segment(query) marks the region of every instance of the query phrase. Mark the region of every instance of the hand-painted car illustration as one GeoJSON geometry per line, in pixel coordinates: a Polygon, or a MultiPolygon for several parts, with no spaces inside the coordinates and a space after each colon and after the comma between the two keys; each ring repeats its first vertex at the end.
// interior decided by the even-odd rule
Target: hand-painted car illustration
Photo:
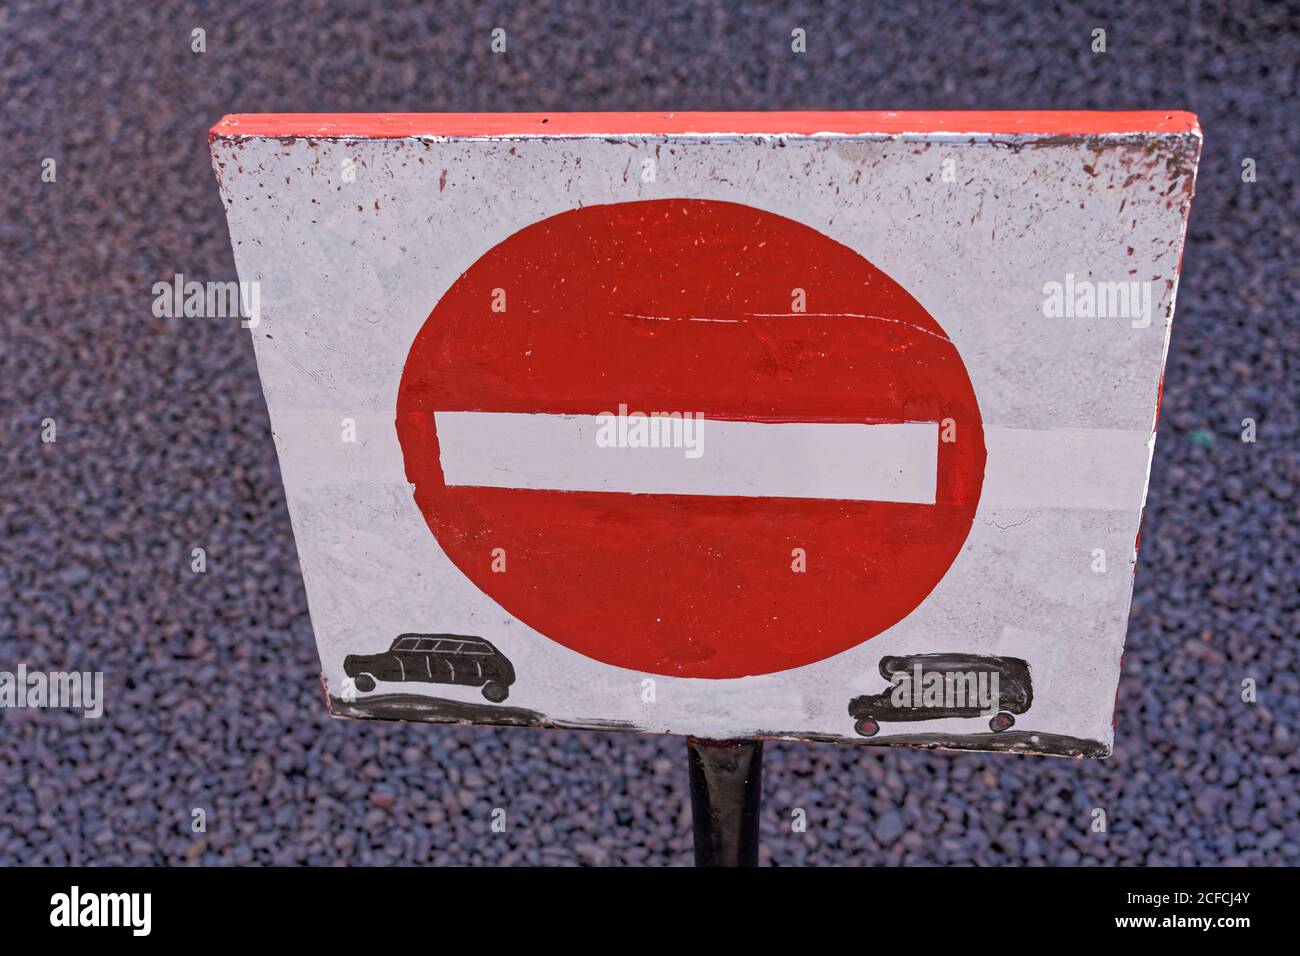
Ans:
{"type": "Polygon", "coordinates": [[[873,737],[879,730],[881,721],[905,722],[957,717],[982,717],[995,710],[989,721],[989,728],[997,734],[1015,725],[1015,715],[1024,714],[1032,704],[1032,688],[1028,663],[1022,659],[1006,657],[988,657],[965,654],[928,654],[905,656],[886,656],[880,661],[879,674],[891,683],[890,688],[878,694],[855,697],[848,705],[849,715],[854,718],[856,733],[873,737]]]}
{"type": "Polygon", "coordinates": [[[483,697],[494,703],[504,702],[516,678],[511,662],[489,642],[479,637],[451,634],[403,634],[397,638],[387,652],[374,655],[348,655],[344,662],[344,673],[354,678],[356,688],[364,693],[373,690],[377,681],[413,681],[482,687],[483,697]]]}

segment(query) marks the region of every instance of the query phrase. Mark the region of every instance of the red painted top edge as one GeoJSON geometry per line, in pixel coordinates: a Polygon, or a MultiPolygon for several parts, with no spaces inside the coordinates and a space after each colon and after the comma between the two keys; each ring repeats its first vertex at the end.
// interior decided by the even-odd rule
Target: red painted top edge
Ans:
{"type": "Polygon", "coordinates": [[[774,134],[812,135],[822,133],[849,135],[932,133],[1055,136],[1152,133],[1169,134],[1200,132],[1196,115],[1183,111],[920,111],[906,112],[828,111],[782,112],[752,112],[458,113],[341,114],[323,113],[260,113],[227,115],[211,128],[210,138],[267,137],[339,138],[468,137],[728,134],[751,135],[774,134]]]}

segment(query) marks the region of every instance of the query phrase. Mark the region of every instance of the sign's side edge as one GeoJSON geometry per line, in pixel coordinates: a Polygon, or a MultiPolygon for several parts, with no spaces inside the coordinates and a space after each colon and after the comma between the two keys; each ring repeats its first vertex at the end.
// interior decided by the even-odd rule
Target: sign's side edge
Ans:
{"type": "MultiPolygon", "coordinates": [[[[1138,558],[1140,550],[1142,527],[1154,463],[1154,455],[1169,352],[1171,341],[1178,293],[1181,283],[1183,258],[1186,250],[1186,240],[1203,146],[1203,139],[1199,126],[1194,134],[1190,157],[1183,156],[1189,179],[1186,189],[1185,205],[1181,216],[1177,260],[1162,351],[1152,424],[1146,474],[1138,509],[1138,529],[1135,537],[1133,559],[1133,574],[1136,579],[1138,558]]],[[[1123,670],[1124,648],[1121,648],[1120,665],[1115,677],[1115,689],[1112,697],[1111,738],[1110,744],[1112,749],[1117,729],[1119,694],[1123,670]]],[[[1128,607],[1125,616],[1126,623],[1125,646],[1128,638],[1128,620],[1132,610],[1135,588],[1130,588],[1128,607]]]]}

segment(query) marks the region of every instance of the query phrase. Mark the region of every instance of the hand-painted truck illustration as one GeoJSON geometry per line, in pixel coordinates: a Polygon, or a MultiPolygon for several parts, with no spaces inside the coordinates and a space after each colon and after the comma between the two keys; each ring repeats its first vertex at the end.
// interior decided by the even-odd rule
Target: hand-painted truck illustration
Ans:
{"type": "Polygon", "coordinates": [[[997,734],[1014,726],[1015,716],[1025,713],[1032,704],[1032,688],[1028,663],[1020,658],[981,656],[966,654],[925,654],[906,656],[887,656],[881,659],[879,669],[881,676],[892,683],[890,688],[877,694],[856,697],[848,704],[848,713],[855,721],[854,729],[860,735],[870,737],[879,732],[881,722],[909,722],[945,718],[990,716],[988,727],[997,734]]]}

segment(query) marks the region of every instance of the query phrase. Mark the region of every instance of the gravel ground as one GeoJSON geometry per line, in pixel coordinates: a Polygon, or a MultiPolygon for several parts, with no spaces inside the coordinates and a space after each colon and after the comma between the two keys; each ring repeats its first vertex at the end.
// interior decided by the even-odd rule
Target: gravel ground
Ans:
{"type": "Polygon", "coordinates": [[[1153,3],[1146,12],[1053,4],[831,3],[801,6],[662,3],[382,5],[265,2],[211,4],[68,2],[51,9],[11,1],[0,12],[0,184],[0,455],[7,492],[0,502],[0,669],[94,669],[106,672],[106,714],[93,722],[64,711],[0,711],[0,863],[685,864],[691,860],[684,749],[680,738],[334,722],[324,716],[308,613],[249,337],[229,321],[153,318],[151,284],[176,272],[204,280],[234,279],[229,241],[207,153],[205,129],[226,111],[899,108],[1187,108],[1198,112],[1207,136],[1183,272],[1118,710],[1117,753],[1105,762],[768,744],[763,860],[786,864],[1295,864],[1300,858],[1296,567],[1297,152],[1296,98],[1300,5],[1153,3]],[[489,55],[492,27],[509,30],[508,56],[489,55]],[[809,53],[790,54],[791,27],[807,29],[809,53]],[[209,573],[190,572],[190,548],[207,548],[209,573]],[[1090,53],[1092,28],[1107,28],[1109,53],[1090,53]],[[1258,420],[1257,443],[1237,440],[1246,416],[1258,420]],[[1258,681],[1258,703],[1240,702],[1242,678],[1258,681]],[[42,419],[57,420],[57,444],[40,442],[42,419]],[[42,158],[57,159],[57,182],[41,182],[42,158]],[[190,52],[193,28],[206,29],[207,53],[190,52]],[[207,811],[207,833],[191,832],[192,809],[207,811]],[[807,810],[808,832],[791,832],[795,807],[807,810]],[[1108,833],[1091,831],[1096,807],[1107,811],[1108,833]],[[1257,182],[1240,179],[1245,157],[1257,161],[1257,182]],[[505,833],[490,828],[496,807],[507,810],[505,833]]]}

